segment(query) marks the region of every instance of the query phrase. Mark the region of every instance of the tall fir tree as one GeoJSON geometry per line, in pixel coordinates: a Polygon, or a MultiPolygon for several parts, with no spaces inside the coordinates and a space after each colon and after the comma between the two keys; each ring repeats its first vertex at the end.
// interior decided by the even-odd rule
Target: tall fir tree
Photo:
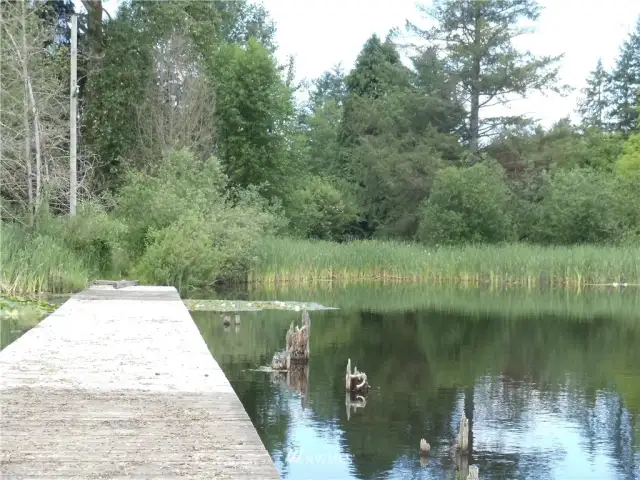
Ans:
{"type": "Polygon", "coordinates": [[[408,21],[407,26],[410,31],[418,35],[432,47],[438,48],[442,56],[446,57],[452,68],[451,74],[457,79],[460,97],[468,108],[466,135],[470,152],[475,157],[479,150],[480,138],[495,131],[498,127],[521,120],[516,117],[491,117],[480,119],[480,112],[484,108],[507,103],[514,95],[523,96],[533,90],[561,90],[558,86],[558,62],[562,56],[547,56],[535,57],[529,52],[521,52],[515,47],[513,39],[530,31],[520,25],[524,21],[535,21],[539,16],[541,8],[535,0],[434,0],[431,7],[419,7],[422,13],[435,22],[435,26],[425,30],[408,21]]]}
{"type": "Polygon", "coordinates": [[[612,75],[612,96],[613,110],[612,114],[615,128],[626,135],[638,129],[639,125],[638,119],[639,115],[636,107],[640,102],[640,16],[635,29],[623,44],[612,75]]]}
{"type": "Polygon", "coordinates": [[[611,103],[611,76],[605,69],[601,59],[599,59],[595,69],[590,74],[586,81],[586,86],[581,91],[582,97],[578,102],[578,106],[577,110],[580,115],[582,126],[586,128],[597,128],[601,130],[606,130],[610,127],[611,103]]]}
{"type": "Polygon", "coordinates": [[[400,55],[392,41],[389,37],[383,42],[378,35],[373,34],[365,43],[355,62],[355,66],[345,78],[345,86],[346,92],[344,110],[344,118],[340,137],[343,144],[348,145],[353,144],[360,133],[373,134],[373,131],[361,132],[354,128],[353,120],[358,103],[364,99],[372,100],[387,95],[396,88],[408,87],[410,83],[411,72],[402,63],[400,55]]]}

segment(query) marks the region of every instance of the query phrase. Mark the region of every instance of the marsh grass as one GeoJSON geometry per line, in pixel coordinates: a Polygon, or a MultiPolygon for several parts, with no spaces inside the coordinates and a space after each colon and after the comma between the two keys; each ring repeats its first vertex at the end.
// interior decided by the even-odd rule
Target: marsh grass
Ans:
{"type": "Polygon", "coordinates": [[[415,244],[375,241],[357,241],[341,244],[322,241],[305,241],[282,238],[267,238],[261,243],[259,255],[250,267],[248,283],[274,284],[291,283],[309,285],[330,281],[352,282],[371,280],[394,283],[403,282],[503,287],[514,286],[531,288],[552,287],[582,288],[587,285],[617,283],[640,284],[640,247],[603,247],[595,246],[549,247],[520,244],[481,246],[440,247],[430,248],[415,244]]]}
{"type": "Polygon", "coordinates": [[[30,234],[10,226],[2,225],[0,235],[0,294],[7,295],[36,295],[44,293],[62,293],[79,291],[85,288],[89,280],[90,273],[85,263],[78,253],[68,248],[62,240],[52,235],[40,234],[30,234]]]}

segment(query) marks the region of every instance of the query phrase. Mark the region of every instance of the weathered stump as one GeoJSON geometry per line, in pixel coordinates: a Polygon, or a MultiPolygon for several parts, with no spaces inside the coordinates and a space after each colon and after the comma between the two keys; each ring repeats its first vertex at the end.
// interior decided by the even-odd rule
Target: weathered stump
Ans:
{"type": "Polygon", "coordinates": [[[292,322],[286,335],[286,349],[292,361],[307,362],[309,358],[310,352],[309,342],[310,338],[310,318],[306,309],[303,313],[302,322],[302,326],[294,326],[294,323],[292,322]]]}
{"type": "Polygon", "coordinates": [[[356,393],[366,393],[369,389],[369,385],[367,379],[367,375],[363,372],[359,372],[355,366],[353,372],[351,370],[351,362],[349,358],[346,369],[345,384],[346,390],[356,393]]]}
{"type": "Polygon", "coordinates": [[[423,437],[420,442],[420,447],[419,449],[420,455],[427,455],[430,451],[430,445],[423,437]]]}
{"type": "Polygon", "coordinates": [[[462,453],[467,453],[469,450],[469,422],[464,412],[463,411],[461,419],[458,436],[456,446],[457,450],[462,453]]]}
{"type": "Polygon", "coordinates": [[[467,478],[466,476],[466,480],[479,480],[479,467],[475,465],[471,465],[470,467],[469,465],[469,472],[467,478]]]}
{"type": "Polygon", "coordinates": [[[303,313],[302,326],[294,326],[294,323],[292,322],[286,334],[285,341],[285,350],[275,353],[272,359],[271,366],[272,370],[286,371],[290,370],[292,363],[303,364],[307,364],[309,360],[310,350],[309,346],[310,340],[310,318],[306,309],[303,313]]]}
{"type": "Polygon", "coordinates": [[[271,362],[271,366],[272,370],[281,371],[285,372],[289,370],[290,366],[290,358],[286,351],[280,351],[275,353],[273,357],[271,362]]]}

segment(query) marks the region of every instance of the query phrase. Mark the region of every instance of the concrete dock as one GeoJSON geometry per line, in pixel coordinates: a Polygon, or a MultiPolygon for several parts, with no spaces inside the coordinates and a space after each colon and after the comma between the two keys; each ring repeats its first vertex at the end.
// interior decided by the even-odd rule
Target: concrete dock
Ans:
{"type": "Polygon", "coordinates": [[[0,478],[127,478],[278,479],[278,473],[239,399],[207,347],[174,287],[128,287],[120,289],[102,286],[91,288],[75,295],[37,326],[0,352],[0,478]]]}

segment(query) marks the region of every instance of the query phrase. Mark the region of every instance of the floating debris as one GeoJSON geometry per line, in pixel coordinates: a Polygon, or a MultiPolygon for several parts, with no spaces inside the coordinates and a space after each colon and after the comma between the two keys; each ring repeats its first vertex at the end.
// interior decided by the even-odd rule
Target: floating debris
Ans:
{"type": "Polygon", "coordinates": [[[190,311],[234,312],[242,312],[268,310],[303,311],[334,310],[338,308],[324,306],[317,303],[310,302],[278,301],[253,301],[231,300],[210,300],[184,299],[183,302],[190,311]]]}

